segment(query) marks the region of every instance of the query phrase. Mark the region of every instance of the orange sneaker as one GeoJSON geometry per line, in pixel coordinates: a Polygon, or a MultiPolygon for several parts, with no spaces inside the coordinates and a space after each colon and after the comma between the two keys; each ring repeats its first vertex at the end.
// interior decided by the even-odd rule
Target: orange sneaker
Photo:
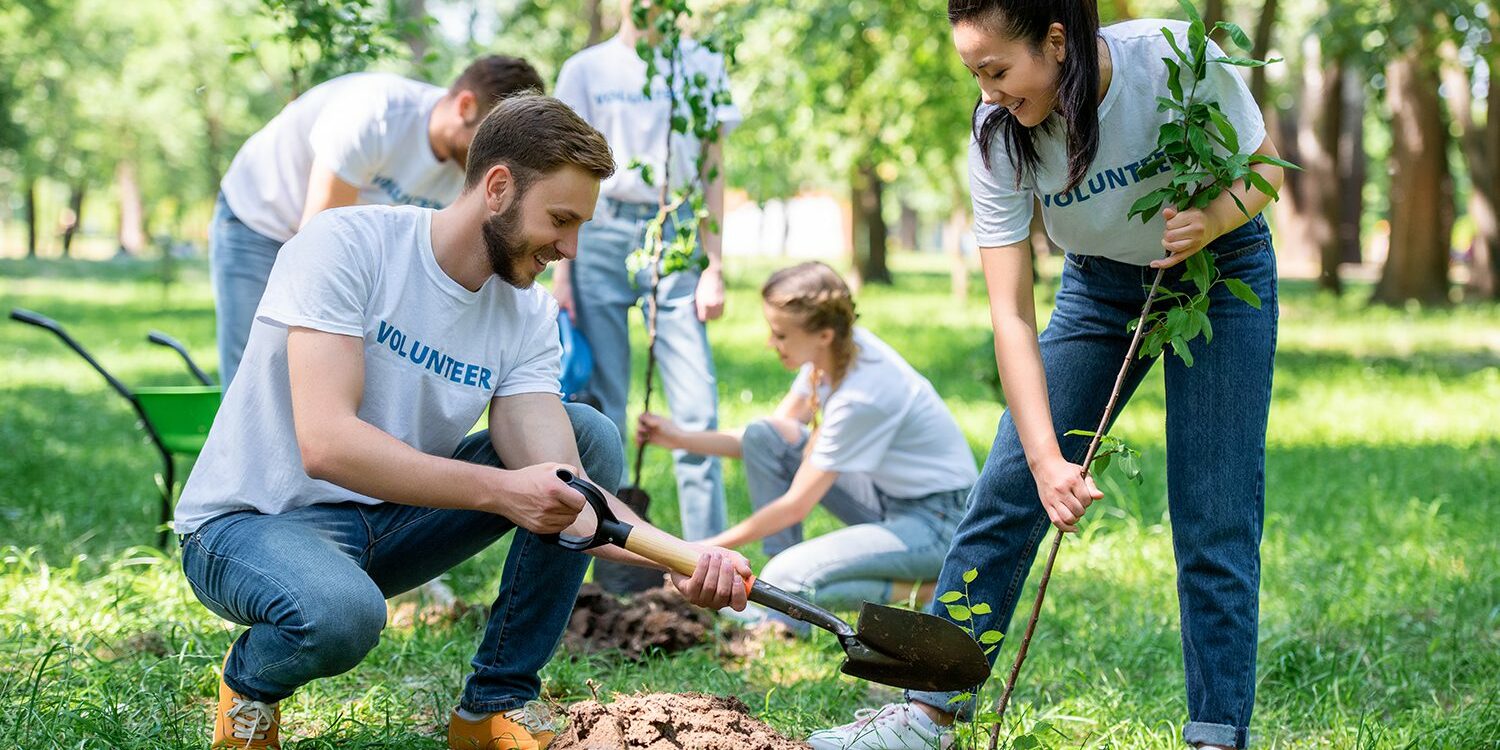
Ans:
{"type": "Polygon", "coordinates": [[[238,694],[225,683],[221,673],[217,707],[211,748],[234,748],[238,750],[282,750],[279,738],[280,713],[278,704],[267,704],[246,698],[238,694]]]}
{"type": "Polygon", "coordinates": [[[455,711],[450,715],[449,732],[449,750],[545,750],[556,735],[558,728],[555,718],[545,704],[533,700],[520,709],[488,714],[471,721],[455,711]]]}

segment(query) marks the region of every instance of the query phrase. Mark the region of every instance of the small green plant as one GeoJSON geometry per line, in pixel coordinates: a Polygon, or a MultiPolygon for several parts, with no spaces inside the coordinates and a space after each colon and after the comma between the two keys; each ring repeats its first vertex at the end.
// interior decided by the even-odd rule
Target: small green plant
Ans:
{"type": "MultiPolygon", "coordinates": [[[[1141,481],[1141,472],[1139,466],[1139,453],[1120,439],[1104,434],[1100,439],[1100,445],[1088,468],[1089,473],[1094,476],[1100,476],[1113,465],[1127,481],[1139,485],[1141,481]]],[[[1091,430],[1068,430],[1067,435],[1093,438],[1099,434],[1091,430]]]]}
{"type": "MultiPolygon", "coordinates": [[[[646,80],[642,95],[652,98],[658,76],[664,83],[669,102],[670,121],[667,134],[658,215],[648,224],[644,243],[627,260],[627,269],[633,284],[639,271],[654,267],[661,278],[684,270],[702,270],[708,263],[706,256],[696,254],[700,226],[718,232],[718,222],[706,206],[706,186],[719,177],[721,165],[708,163],[711,145],[718,142],[721,134],[715,112],[732,100],[729,90],[700,71],[689,76],[686,68],[683,21],[693,15],[687,0],[652,0],[633,5],[632,12],[636,27],[646,32],[636,43],[637,54],[646,63],[646,80]],[[681,190],[672,191],[671,152],[673,135],[689,136],[701,144],[692,179],[681,190]],[[677,215],[682,206],[690,207],[691,218],[681,222],[677,215]],[[675,231],[670,242],[662,241],[669,221],[675,231]]],[[[714,24],[714,31],[697,39],[698,46],[732,60],[734,24],[714,24]]],[[[629,163],[649,185],[655,182],[653,165],[637,159],[629,163]]]]}
{"type": "MultiPolygon", "coordinates": [[[[1157,156],[1142,168],[1147,175],[1167,169],[1173,177],[1169,184],[1145,195],[1131,206],[1127,217],[1150,221],[1166,204],[1181,210],[1205,208],[1226,191],[1247,219],[1253,218],[1239,197],[1229,190],[1238,182],[1278,200],[1277,188],[1252,168],[1257,164],[1272,164],[1296,170],[1296,165],[1268,155],[1242,153],[1238,134],[1216,101],[1199,101],[1198,86],[1211,64],[1258,68],[1280,59],[1260,60],[1242,57],[1209,57],[1207,27],[1192,2],[1178,0],[1189,20],[1186,50],[1167,27],[1161,29],[1175,56],[1162,59],[1168,70],[1167,82],[1171,97],[1157,97],[1159,111],[1175,113],[1174,118],[1159,129],[1157,156]],[[1184,88],[1184,75],[1192,81],[1190,87],[1184,88]]],[[[1194,363],[1188,344],[1202,334],[1208,344],[1214,334],[1208,315],[1210,290],[1221,282],[1236,297],[1259,310],[1261,303],[1254,291],[1242,281],[1220,275],[1209,253],[1198,252],[1186,259],[1183,277],[1193,282],[1196,292],[1189,294],[1160,290],[1158,296],[1169,303],[1145,316],[1146,334],[1139,353],[1143,357],[1158,357],[1168,345],[1189,367],[1194,363]]],[[[1214,24],[1214,31],[1223,31],[1235,44],[1250,52],[1251,40],[1238,25],[1223,21],[1214,24]]]]}

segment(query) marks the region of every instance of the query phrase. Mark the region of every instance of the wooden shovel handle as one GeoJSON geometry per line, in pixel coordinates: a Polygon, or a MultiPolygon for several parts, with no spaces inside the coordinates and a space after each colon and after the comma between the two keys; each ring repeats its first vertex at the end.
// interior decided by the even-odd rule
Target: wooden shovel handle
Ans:
{"type": "MultiPolygon", "coordinates": [[[[625,542],[625,549],[648,559],[666,566],[673,571],[686,576],[691,576],[697,567],[698,555],[696,547],[657,529],[649,527],[635,527],[625,542]]],[[[754,575],[744,580],[747,598],[754,586],[754,575]]]]}

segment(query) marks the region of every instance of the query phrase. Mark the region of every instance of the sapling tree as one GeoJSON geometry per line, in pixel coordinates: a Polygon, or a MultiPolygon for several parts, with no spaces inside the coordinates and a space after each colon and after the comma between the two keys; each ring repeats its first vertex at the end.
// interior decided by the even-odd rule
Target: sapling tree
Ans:
{"type": "MultiPolygon", "coordinates": [[[[662,82],[670,119],[665,138],[665,156],[657,176],[656,165],[637,160],[630,164],[648,184],[660,184],[658,212],[647,224],[643,244],[627,258],[627,272],[634,285],[640,270],[648,270],[646,321],[648,351],[643,410],[650,411],[656,361],[658,289],[662,280],[674,273],[707,268],[708,257],[696,253],[701,229],[718,233],[718,220],[707,207],[707,188],[720,175],[721,165],[709,162],[721,135],[716,112],[730,101],[731,94],[723,82],[687,65],[689,45],[682,23],[693,14],[686,0],[642,0],[632,5],[632,21],[643,32],[636,44],[636,53],[646,64],[646,81],[642,94],[649,99],[656,95],[658,82],[662,82]],[[686,137],[701,143],[691,176],[682,187],[673,189],[672,152],[674,137],[686,137]]],[[[711,24],[712,31],[697,38],[696,45],[729,61],[733,58],[735,24],[722,22],[711,24]]],[[[640,489],[645,443],[637,446],[631,491],[638,506],[650,501],[640,489]]]]}
{"type": "MultiPolygon", "coordinates": [[[[1258,67],[1277,61],[1210,55],[1208,40],[1210,31],[1191,2],[1178,0],[1189,21],[1185,47],[1167,27],[1161,29],[1174,55],[1164,59],[1170,97],[1158,97],[1158,111],[1173,113],[1172,119],[1159,129],[1156,156],[1142,168],[1148,174],[1165,169],[1173,177],[1168,184],[1145,195],[1132,206],[1126,218],[1149,221],[1166,205],[1179,210],[1202,209],[1227,192],[1247,219],[1252,218],[1242,200],[1230,190],[1238,184],[1278,199],[1276,188],[1252,167],[1261,163],[1296,169],[1294,164],[1266,155],[1243,153],[1237,132],[1216,101],[1200,99],[1199,86],[1211,65],[1258,67]]],[[[1185,260],[1182,276],[1193,284],[1189,293],[1161,289],[1165,268],[1157,270],[1139,317],[1126,327],[1133,337],[1096,430],[1071,430],[1067,434],[1091,438],[1082,464],[1084,477],[1103,472],[1113,461],[1131,481],[1139,481],[1138,453],[1107,433],[1128,373],[1137,356],[1148,360],[1159,356],[1168,346],[1188,367],[1194,364],[1189,344],[1200,336],[1211,344],[1213,333],[1208,314],[1211,289],[1222,283],[1233,296],[1258,309],[1262,303],[1247,283],[1221,275],[1209,253],[1200,251],[1185,260]]],[[[1007,681],[994,709],[989,748],[995,750],[1002,721],[1036,626],[1064,532],[1056,530],[1043,572],[1034,605],[1007,681]]],[[[1248,52],[1252,41],[1237,24],[1221,21],[1212,26],[1248,52]]]]}

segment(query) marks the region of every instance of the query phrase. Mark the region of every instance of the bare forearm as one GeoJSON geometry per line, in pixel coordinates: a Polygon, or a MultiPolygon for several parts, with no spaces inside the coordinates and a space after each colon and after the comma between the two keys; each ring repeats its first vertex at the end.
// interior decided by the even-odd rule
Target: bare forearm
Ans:
{"type": "Polygon", "coordinates": [[[305,467],[309,475],[373,498],[395,503],[427,507],[467,509],[497,512],[498,497],[503,493],[506,472],[496,468],[423,453],[371,424],[353,416],[329,422],[302,441],[305,467]]]}
{"type": "Polygon", "coordinates": [[[729,548],[733,548],[755,542],[792,526],[805,518],[807,512],[798,507],[794,502],[784,496],[757,511],[749,517],[710,540],[714,545],[729,548]]]}
{"type": "Polygon", "coordinates": [[[738,459],[742,457],[742,440],[741,433],[737,431],[707,431],[703,432],[689,432],[683,434],[678,447],[690,453],[738,459]]]}
{"type": "Polygon", "coordinates": [[[994,321],[997,366],[1006,401],[1029,464],[1034,466],[1041,461],[1061,455],[1050,411],[1045,373],[1042,364],[1035,322],[1016,318],[994,321]]]}

